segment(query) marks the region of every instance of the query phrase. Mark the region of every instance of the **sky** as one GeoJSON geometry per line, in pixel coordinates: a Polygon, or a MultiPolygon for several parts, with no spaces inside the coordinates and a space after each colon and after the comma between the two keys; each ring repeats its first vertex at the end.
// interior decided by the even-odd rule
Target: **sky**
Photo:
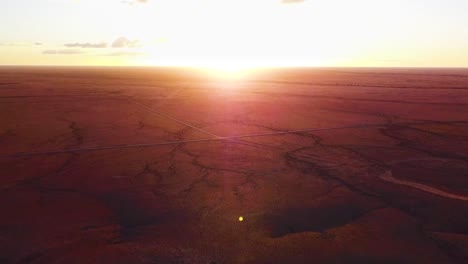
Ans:
{"type": "Polygon", "coordinates": [[[464,0],[5,0],[0,2],[0,65],[94,65],[125,66],[138,65],[214,67],[225,68],[292,66],[415,67],[468,67],[468,1],[464,0]]]}

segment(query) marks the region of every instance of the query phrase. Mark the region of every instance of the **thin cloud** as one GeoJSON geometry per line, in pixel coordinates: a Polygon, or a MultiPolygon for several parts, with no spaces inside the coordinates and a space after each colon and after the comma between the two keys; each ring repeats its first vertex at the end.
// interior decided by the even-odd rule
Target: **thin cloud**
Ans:
{"type": "Polygon", "coordinates": [[[112,43],[112,47],[115,48],[131,48],[140,47],[139,40],[129,40],[128,38],[124,37],[119,37],[112,43]]]}
{"type": "Polygon", "coordinates": [[[123,0],[125,1],[120,1],[120,3],[125,4],[131,5],[140,4],[144,4],[149,2],[149,0],[123,0]]]}
{"type": "Polygon", "coordinates": [[[65,49],[61,50],[45,50],[41,53],[43,54],[50,55],[69,55],[84,54],[85,52],[80,50],[72,49],[65,49]]]}
{"type": "Polygon", "coordinates": [[[11,42],[7,43],[0,43],[0,46],[17,47],[34,46],[39,46],[44,44],[40,42],[30,42],[32,43],[24,42],[11,42]]]}
{"type": "Polygon", "coordinates": [[[64,45],[65,47],[74,48],[106,48],[108,44],[103,42],[101,43],[69,43],[64,45]]]}
{"type": "Polygon", "coordinates": [[[305,2],[305,0],[281,0],[281,3],[286,4],[294,4],[301,3],[305,2]]]}

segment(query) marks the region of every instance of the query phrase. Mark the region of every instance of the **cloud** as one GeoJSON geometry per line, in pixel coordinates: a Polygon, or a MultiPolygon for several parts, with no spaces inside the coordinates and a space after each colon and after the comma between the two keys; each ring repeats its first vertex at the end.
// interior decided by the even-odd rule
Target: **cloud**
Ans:
{"type": "Polygon", "coordinates": [[[130,48],[139,47],[142,45],[139,45],[139,40],[129,40],[128,38],[124,37],[119,37],[121,38],[117,38],[112,44],[112,47],[115,48],[130,48]]]}
{"type": "Polygon", "coordinates": [[[120,3],[131,5],[138,4],[142,4],[147,3],[150,1],[148,0],[122,0],[124,1],[120,1],[120,3]]]}
{"type": "Polygon", "coordinates": [[[74,48],[105,48],[107,47],[107,43],[101,42],[103,43],[69,43],[64,45],[65,47],[74,48]]]}
{"type": "Polygon", "coordinates": [[[281,0],[281,3],[286,4],[293,4],[305,2],[305,0],[281,0]]]}
{"type": "Polygon", "coordinates": [[[87,52],[85,52],[80,50],[72,49],[64,49],[62,50],[45,50],[41,53],[43,54],[50,55],[70,55],[83,54],[87,52]]]}
{"type": "Polygon", "coordinates": [[[34,45],[39,46],[44,44],[40,42],[35,42],[34,45]]]}

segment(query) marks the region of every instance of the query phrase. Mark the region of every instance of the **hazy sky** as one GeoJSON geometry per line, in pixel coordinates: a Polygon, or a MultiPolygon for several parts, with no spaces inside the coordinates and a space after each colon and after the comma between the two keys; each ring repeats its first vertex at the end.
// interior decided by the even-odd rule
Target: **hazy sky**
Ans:
{"type": "Polygon", "coordinates": [[[262,66],[425,66],[468,67],[468,0],[253,0],[43,0],[6,0],[0,2],[0,64],[41,65],[177,65],[227,67],[262,66]]]}

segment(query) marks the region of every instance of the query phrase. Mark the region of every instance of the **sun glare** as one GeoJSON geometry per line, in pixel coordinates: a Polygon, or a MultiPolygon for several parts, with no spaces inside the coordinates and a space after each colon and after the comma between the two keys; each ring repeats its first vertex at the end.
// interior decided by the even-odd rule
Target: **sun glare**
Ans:
{"type": "Polygon", "coordinates": [[[13,8],[8,10],[3,29],[6,33],[0,38],[0,63],[8,65],[94,65],[129,66],[133,65],[197,67],[216,69],[221,76],[234,77],[241,75],[246,69],[258,67],[359,66],[464,66],[468,60],[468,31],[464,27],[467,17],[462,11],[467,8],[447,8],[439,10],[438,2],[457,3],[461,5],[462,1],[384,1],[362,0],[357,1],[337,0],[318,1],[300,0],[139,0],[118,1],[114,0],[50,0],[46,1],[27,0],[23,1],[7,1],[13,8]],[[21,6],[28,1],[33,6],[27,10],[43,10],[31,13],[30,22],[18,23],[17,17],[24,16],[21,6]],[[49,20],[39,16],[45,12],[51,14],[49,20]],[[16,25],[15,31],[7,25],[16,25]],[[107,10],[104,20],[102,10],[107,10]],[[427,9],[435,12],[419,12],[427,9]]]}
{"type": "Polygon", "coordinates": [[[186,7],[182,9],[178,0],[171,4],[167,2],[157,8],[166,11],[155,16],[156,23],[149,25],[147,29],[138,29],[142,31],[148,31],[147,35],[151,36],[155,31],[161,34],[158,38],[166,40],[155,43],[151,47],[147,47],[149,56],[148,64],[159,65],[186,66],[210,69],[226,77],[237,77],[242,75],[250,69],[261,67],[301,65],[320,66],[321,56],[329,51],[328,45],[322,45],[313,39],[313,34],[305,34],[303,27],[308,24],[316,25],[306,2],[298,4],[284,4],[280,1],[268,1],[264,0],[252,1],[216,1],[208,0],[202,4],[195,4],[191,1],[185,1],[186,7]],[[164,25],[165,30],[158,30],[159,25],[164,25]]]}

